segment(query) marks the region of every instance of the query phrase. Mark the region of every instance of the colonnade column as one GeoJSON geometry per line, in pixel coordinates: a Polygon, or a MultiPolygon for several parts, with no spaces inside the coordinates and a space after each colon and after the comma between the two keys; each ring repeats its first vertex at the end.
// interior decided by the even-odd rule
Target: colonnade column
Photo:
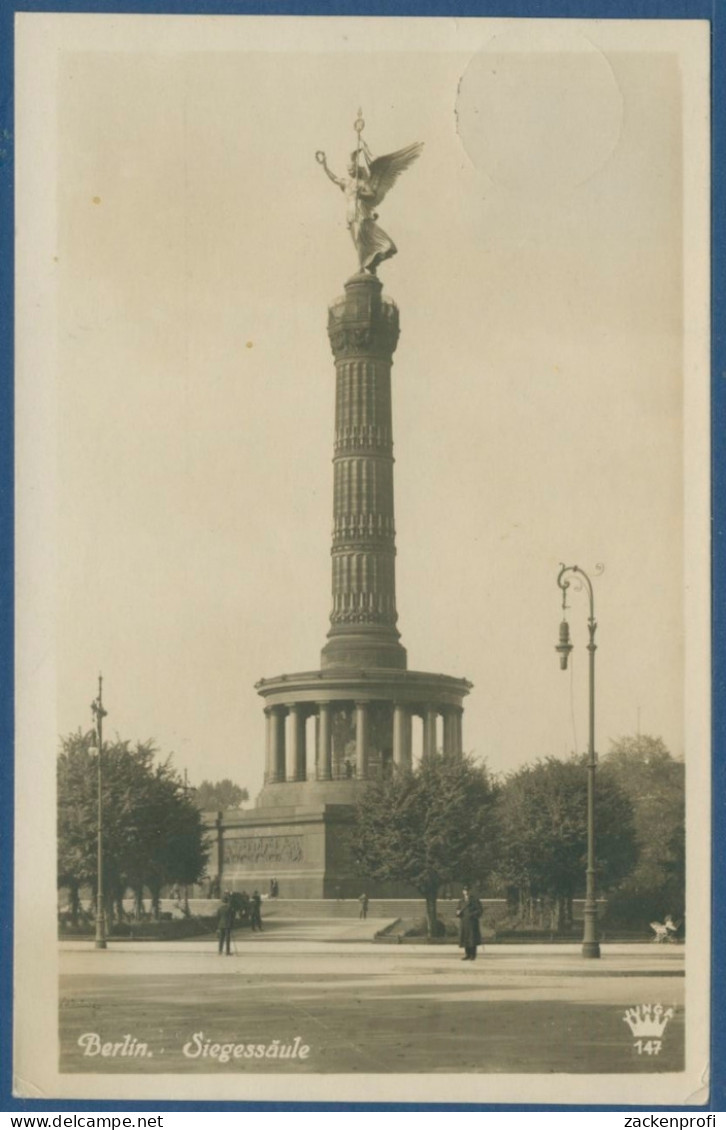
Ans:
{"type": "Polygon", "coordinates": [[[356,776],[363,780],[367,775],[368,729],[368,702],[356,702],[356,776]]]}
{"type": "Polygon", "coordinates": [[[443,751],[445,755],[450,755],[454,753],[454,745],[453,722],[452,714],[450,708],[445,708],[443,711],[443,751]]]}
{"type": "Polygon", "coordinates": [[[286,772],[285,713],[285,708],[277,707],[271,707],[270,715],[270,782],[284,782],[286,778],[286,772]]]}
{"type": "Polygon", "coordinates": [[[457,707],[454,712],[455,751],[460,756],[463,752],[463,729],[462,725],[463,719],[463,708],[457,707]]]}
{"type": "Polygon", "coordinates": [[[306,779],[306,750],[305,715],[303,707],[299,704],[293,704],[289,707],[291,718],[290,749],[291,759],[292,779],[299,782],[306,779]]]}
{"type": "Polygon", "coordinates": [[[264,707],[265,721],[265,766],[264,779],[265,783],[273,781],[273,717],[271,707],[264,707]]]}
{"type": "Polygon", "coordinates": [[[318,703],[318,728],[317,769],[317,778],[323,780],[330,780],[332,776],[332,751],[331,708],[330,703],[318,703]]]}
{"type": "Polygon", "coordinates": [[[423,757],[436,754],[436,726],[438,713],[438,709],[434,707],[426,707],[423,716],[423,757]]]}
{"type": "Polygon", "coordinates": [[[445,754],[458,755],[462,754],[461,731],[461,717],[463,712],[461,708],[457,707],[447,707],[444,711],[444,750],[445,754]]]}
{"type": "Polygon", "coordinates": [[[393,731],[393,760],[395,766],[411,768],[411,715],[410,710],[407,706],[400,704],[394,704],[393,731]]]}

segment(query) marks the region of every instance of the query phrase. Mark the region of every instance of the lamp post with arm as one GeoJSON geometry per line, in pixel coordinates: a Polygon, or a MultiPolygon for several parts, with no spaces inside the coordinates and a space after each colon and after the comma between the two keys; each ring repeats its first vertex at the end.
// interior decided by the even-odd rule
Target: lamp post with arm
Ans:
{"type": "MultiPolygon", "coordinates": [[[[568,566],[562,564],[556,581],[562,592],[563,613],[567,608],[566,599],[570,581],[564,578],[570,573],[585,585],[589,598],[589,615],[588,620],[589,642],[587,646],[589,654],[589,719],[587,773],[587,844],[586,889],[582,954],[585,958],[600,958],[600,952],[596,897],[595,842],[595,774],[597,762],[595,748],[595,636],[597,625],[594,613],[594,600],[592,584],[588,575],[578,565],[568,566]]],[[[559,632],[559,642],[555,647],[560,656],[560,664],[562,671],[567,669],[569,655],[573,646],[570,642],[568,621],[563,617],[559,632]]],[[[603,565],[596,565],[594,574],[599,575],[603,570],[603,565]]],[[[576,584],[576,588],[581,588],[583,584],[576,584]]]]}

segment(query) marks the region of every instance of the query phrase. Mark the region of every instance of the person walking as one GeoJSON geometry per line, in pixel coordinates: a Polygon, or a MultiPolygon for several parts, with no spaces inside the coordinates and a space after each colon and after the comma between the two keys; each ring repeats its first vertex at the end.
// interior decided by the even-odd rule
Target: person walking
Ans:
{"type": "Polygon", "coordinates": [[[367,917],[369,899],[367,893],[363,892],[359,897],[360,907],[359,918],[365,920],[367,917]]]}
{"type": "Polygon", "coordinates": [[[253,932],[257,929],[262,933],[261,914],[261,896],[256,888],[251,897],[251,928],[253,932]]]}
{"type": "Polygon", "coordinates": [[[462,897],[458,904],[456,914],[459,919],[459,928],[460,932],[459,947],[465,950],[463,961],[476,960],[477,948],[481,943],[480,921],[483,911],[481,903],[471,891],[467,885],[462,890],[462,897]]]}
{"type": "Polygon", "coordinates": [[[231,935],[234,922],[235,912],[231,900],[230,892],[226,892],[218,910],[218,952],[221,956],[223,952],[230,956],[231,950],[231,935]]]}

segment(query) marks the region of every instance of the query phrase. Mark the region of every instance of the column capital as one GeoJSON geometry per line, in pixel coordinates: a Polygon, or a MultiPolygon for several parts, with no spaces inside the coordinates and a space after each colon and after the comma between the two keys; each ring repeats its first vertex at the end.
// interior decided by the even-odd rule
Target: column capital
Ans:
{"type": "Polygon", "coordinates": [[[305,717],[309,712],[309,704],[301,702],[294,702],[286,704],[284,708],[289,715],[293,715],[295,717],[305,717]]]}
{"type": "Polygon", "coordinates": [[[328,333],[332,350],[338,363],[349,358],[380,358],[389,364],[397,344],[399,333],[399,320],[397,307],[390,299],[382,297],[382,284],[376,276],[361,272],[348,279],[345,285],[345,294],[330,305],[328,315],[328,333]]]}

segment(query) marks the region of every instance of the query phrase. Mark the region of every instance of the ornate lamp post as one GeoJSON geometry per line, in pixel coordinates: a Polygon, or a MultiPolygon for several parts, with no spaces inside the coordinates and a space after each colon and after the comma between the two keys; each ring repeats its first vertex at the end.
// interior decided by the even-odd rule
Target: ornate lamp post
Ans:
{"type": "MultiPolygon", "coordinates": [[[[592,584],[587,574],[578,565],[568,566],[562,564],[556,581],[562,592],[562,603],[563,611],[567,609],[566,598],[570,582],[564,579],[567,574],[574,574],[578,581],[584,582],[589,596],[589,615],[588,619],[589,641],[588,645],[589,659],[589,723],[587,777],[587,851],[586,890],[582,955],[587,958],[600,958],[600,950],[597,917],[595,870],[595,775],[596,765],[594,716],[595,712],[595,634],[597,626],[594,613],[594,601],[592,584]]],[[[563,616],[559,632],[559,642],[555,648],[559,654],[561,670],[566,670],[572,646],[569,635],[569,624],[563,616]]],[[[603,570],[603,565],[596,565],[594,574],[599,575],[603,570]]],[[[582,584],[577,584],[576,588],[581,589],[582,584]]]]}
{"type": "Polygon", "coordinates": [[[97,765],[97,885],[95,949],[107,949],[105,916],[103,898],[103,847],[102,824],[103,811],[102,796],[103,719],[107,714],[102,703],[102,677],[99,673],[99,686],[98,695],[91,705],[91,709],[96,725],[98,746],[97,765]]]}

